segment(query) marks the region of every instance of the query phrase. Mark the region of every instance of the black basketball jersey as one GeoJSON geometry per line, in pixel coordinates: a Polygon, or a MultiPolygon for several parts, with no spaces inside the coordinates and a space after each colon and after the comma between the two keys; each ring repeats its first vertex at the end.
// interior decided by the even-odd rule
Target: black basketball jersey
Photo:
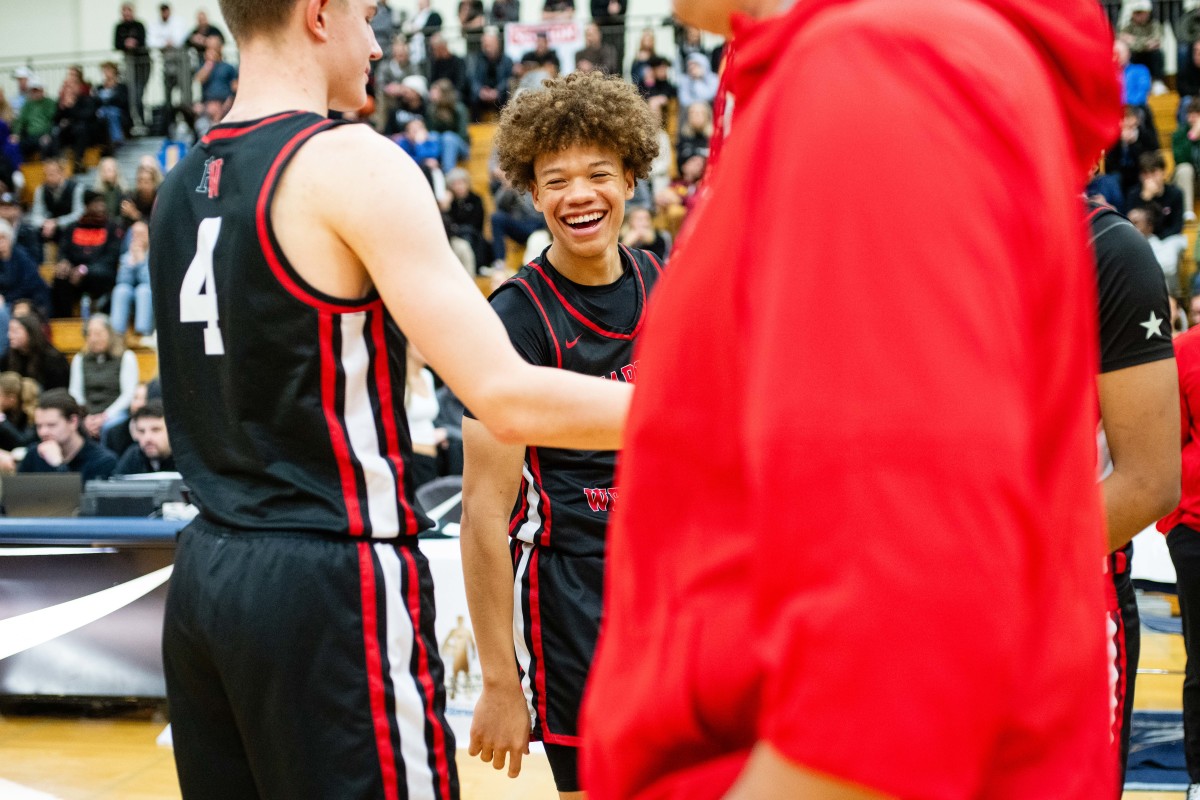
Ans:
{"type": "Polygon", "coordinates": [[[355,301],[331,297],[306,284],[284,256],[271,226],[271,208],[278,180],[299,147],[309,138],[340,123],[310,113],[290,112],[259,120],[217,126],[174,168],[160,189],[151,234],[151,274],[157,324],[163,396],[176,461],[204,517],[232,529],[306,532],[387,538],[415,534],[431,525],[413,500],[410,439],[403,404],[406,341],[376,292],[355,301]]]}
{"type": "MultiPolygon", "coordinates": [[[[611,287],[584,287],[572,283],[555,270],[544,253],[500,287],[491,299],[523,357],[535,364],[632,383],[636,381],[638,365],[635,355],[635,341],[644,324],[647,300],[663,270],[652,253],[621,247],[623,277],[611,287]],[[607,293],[603,303],[597,302],[596,292],[607,293]],[[519,293],[521,300],[505,293],[519,293]]],[[[613,484],[617,452],[528,447],[520,490],[510,521],[511,536],[576,555],[603,555],[608,518],[618,500],[618,488],[613,484]]]]}

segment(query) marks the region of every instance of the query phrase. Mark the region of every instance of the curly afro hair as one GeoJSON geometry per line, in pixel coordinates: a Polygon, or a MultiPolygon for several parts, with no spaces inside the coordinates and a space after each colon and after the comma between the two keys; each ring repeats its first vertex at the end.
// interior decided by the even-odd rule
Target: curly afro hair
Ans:
{"type": "Polygon", "coordinates": [[[647,178],[651,162],[658,154],[658,125],[649,107],[633,85],[618,77],[593,72],[570,74],[563,78],[546,80],[541,89],[518,92],[502,111],[496,138],[499,165],[514,188],[523,192],[534,180],[534,161],[539,154],[560,151],[579,144],[595,145],[615,152],[621,157],[624,168],[633,172],[636,179],[647,178]]]}

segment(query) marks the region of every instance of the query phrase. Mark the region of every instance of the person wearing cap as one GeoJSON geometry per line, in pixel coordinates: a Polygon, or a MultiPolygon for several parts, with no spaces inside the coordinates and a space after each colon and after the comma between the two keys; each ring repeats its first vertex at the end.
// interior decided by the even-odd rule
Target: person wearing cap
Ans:
{"type": "Polygon", "coordinates": [[[27,79],[27,95],[20,111],[13,124],[13,141],[19,144],[23,157],[28,158],[40,154],[53,147],[52,136],[57,105],[54,100],[46,96],[43,83],[36,75],[27,79]]]}
{"type": "Polygon", "coordinates": [[[84,193],[85,211],[78,221],[63,231],[51,294],[52,316],[57,318],[74,316],[76,305],[85,294],[90,297],[95,306],[113,290],[119,260],[121,240],[115,224],[109,216],[104,194],[88,188],[84,193]]]}
{"type": "Polygon", "coordinates": [[[1130,47],[1132,63],[1145,65],[1150,71],[1154,81],[1161,82],[1164,76],[1164,58],[1162,50],[1163,28],[1161,23],[1151,19],[1152,4],[1151,0],[1133,0],[1129,4],[1131,15],[1129,20],[1121,29],[1119,38],[1130,47]]]}
{"type": "Polygon", "coordinates": [[[34,74],[30,68],[21,66],[13,70],[13,77],[16,81],[18,90],[17,95],[12,99],[11,104],[15,115],[18,114],[26,102],[28,90],[28,83],[34,74]]]}
{"type": "Polygon", "coordinates": [[[56,240],[63,229],[74,223],[82,216],[84,209],[83,187],[72,178],[67,177],[65,160],[60,159],[53,159],[43,162],[43,183],[35,190],[30,222],[40,229],[41,237],[44,242],[56,240]]]}
{"type": "Polygon", "coordinates": [[[24,211],[20,199],[16,194],[10,192],[0,193],[0,219],[5,221],[14,229],[14,244],[16,248],[23,250],[35,265],[42,263],[43,255],[43,247],[39,231],[37,227],[28,223],[24,218],[24,211]]]}
{"type": "Polygon", "coordinates": [[[415,118],[424,119],[427,107],[426,102],[428,91],[428,85],[426,80],[423,76],[414,74],[406,77],[398,84],[395,96],[395,110],[387,119],[384,130],[385,135],[392,137],[403,132],[409,121],[415,118]]]}

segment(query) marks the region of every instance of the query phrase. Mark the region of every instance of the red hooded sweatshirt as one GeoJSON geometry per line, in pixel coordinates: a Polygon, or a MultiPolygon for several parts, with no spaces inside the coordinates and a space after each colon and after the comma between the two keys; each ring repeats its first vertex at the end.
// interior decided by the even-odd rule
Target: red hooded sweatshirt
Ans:
{"type": "Polygon", "coordinates": [[[604,625],[583,713],[583,779],[593,799],[722,798],[760,740],[796,764],[903,798],[1092,799],[1116,794],[1105,650],[1102,515],[1095,475],[1096,281],[1077,204],[1087,168],[1117,132],[1119,100],[1107,26],[1095,0],[799,0],[788,13],[759,23],[737,18],[731,127],[700,204],[653,303],[639,346],[641,372],[618,476],[621,494],[609,543],[604,625]]]}

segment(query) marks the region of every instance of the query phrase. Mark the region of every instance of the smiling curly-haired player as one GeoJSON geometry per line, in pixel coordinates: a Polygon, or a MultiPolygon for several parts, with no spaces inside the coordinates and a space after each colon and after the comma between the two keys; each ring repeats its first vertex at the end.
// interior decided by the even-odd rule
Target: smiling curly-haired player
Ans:
{"type": "MultiPolygon", "coordinates": [[[[619,497],[613,480],[616,452],[515,446],[501,443],[469,416],[463,426],[465,457],[462,544],[468,598],[485,681],[471,728],[470,752],[501,768],[509,756],[509,775],[516,777],[531,735],[544,741],[558,790],[563,797],[582,797],[577,771],[577,716],[599,629],[607,520],[619,497]]],[[[491,301],[518,352],[529,362],[630,383],[637,379],[634,343],[643,326],[647,300],[663,269],[652,254],[618,245],[625,204],[657,153],[655,119],[632,85],[600,74],[573,74],[516,97],[503,112],[497,137],[500,165],[515,188],[532,191],[535,207],[544,214],[554,243],[493,295],[491,301]]]]}

